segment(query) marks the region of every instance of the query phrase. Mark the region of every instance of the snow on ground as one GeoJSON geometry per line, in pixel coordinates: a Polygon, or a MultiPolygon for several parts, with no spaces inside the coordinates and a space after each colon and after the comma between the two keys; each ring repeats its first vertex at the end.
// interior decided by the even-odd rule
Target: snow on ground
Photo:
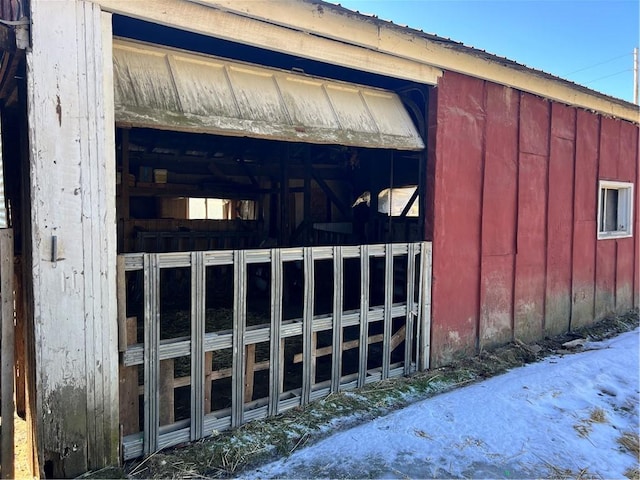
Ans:
{"type": "Polygon", "coordinates": [[[585,344],[584,352],[560,357],[554,357],[513,370],[503,375],[428,399],[355,428],[337,433],[314,445],[294,452],[291,456],[243,474],[243,478],[448,478],[455,477],[478,478],[558,478],[567,475],[603,478],[624,478],[625,472],[638,467],[638,459],[619,445],[618,440],[625,431],[637,435],[639,430],[639,329],[603,342],[585,344]]]}

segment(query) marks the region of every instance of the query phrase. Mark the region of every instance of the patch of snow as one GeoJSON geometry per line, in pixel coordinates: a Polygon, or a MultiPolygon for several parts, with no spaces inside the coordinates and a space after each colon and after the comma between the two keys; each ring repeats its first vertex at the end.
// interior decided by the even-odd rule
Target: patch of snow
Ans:
{"type": "Polygon", "coordinates": [[[560,357],[551,357],[541,362],[524,366],[497,377],[424,400],[363,425],[336,434],[312,446],[298,450],[288,457],[243,474],[241,478],[362,478],[428,477],[437,478],[463,477],[484,478],[543,477],[558,476],[558,472],[584,473],[591,477],[622,478],[627,469],[638,467],[638,460],[619,445],[618,440],[624,432],[638,434],[640,385],[639,362],[639,329],[603,342],[586,342],[584,352],[560,357]]]}

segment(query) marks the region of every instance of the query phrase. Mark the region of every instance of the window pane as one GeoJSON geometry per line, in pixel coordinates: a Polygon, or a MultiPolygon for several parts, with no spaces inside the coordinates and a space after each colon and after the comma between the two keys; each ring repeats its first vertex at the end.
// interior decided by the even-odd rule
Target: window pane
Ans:
{"type": "Polygon", "coordinates": [[[604,201],[604,227],[603,231],[609,232],[618,230],[618,189],[605,189],[604,192],[605,196],[604,201]]]}

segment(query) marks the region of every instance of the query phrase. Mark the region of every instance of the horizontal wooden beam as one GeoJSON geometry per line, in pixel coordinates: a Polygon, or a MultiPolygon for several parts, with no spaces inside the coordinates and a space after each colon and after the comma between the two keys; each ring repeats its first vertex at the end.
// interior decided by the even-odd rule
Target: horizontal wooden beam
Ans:
{"type": "Polygon", "coordinates": [[[104,10],[188,31],[332,64],[435,86],[444,71],[453,71],[505,85],[550,99],[636,122],[640,119],[637,109],[628,102],[610,97],[550,75],[446,39],[438,39],[424,33],[345,10],[338,6],[320,5],[310,2],[283,0],[264,2],[240,0],[156,0],[152,9],[148,8],[145,2],[132,2],[128,0],[93,0],[101,5],[104,10]]]}
{"type": "Polygon", "coordinates": [[[312,35],[306,32],[278,26],[268,22],[256,20],[233,14],[220,9],[183,0],[154,0],[153,8],[149,8],[147,3],[128,0],[94,0],[106,11],[144,20],[192,32],[267,49],[301,57],[365,71],[427,84],[436,84],[441,72],[438,68],[347,43],[338,44],[333,40],[312,35]]]}

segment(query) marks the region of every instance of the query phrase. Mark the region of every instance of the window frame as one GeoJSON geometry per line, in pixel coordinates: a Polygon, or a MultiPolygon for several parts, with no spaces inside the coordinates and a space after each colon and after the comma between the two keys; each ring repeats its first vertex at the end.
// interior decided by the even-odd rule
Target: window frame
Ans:
{"type": "Polygon", "coordinates": [[[597,229],[597,240],[627,238],[633,236],[633,217],[634,195],[634,184],[630,182],[603,180],[599,180],[598,187],[597,229]],[[603,190],[618,190],[617,205],[617,222],[619,227],[621,216],[625,220],[623,224],[624,228],[611,231],[603,231],[601,228],[603,215],[606,215],[606,202],[603,202],[603,190]]]}

